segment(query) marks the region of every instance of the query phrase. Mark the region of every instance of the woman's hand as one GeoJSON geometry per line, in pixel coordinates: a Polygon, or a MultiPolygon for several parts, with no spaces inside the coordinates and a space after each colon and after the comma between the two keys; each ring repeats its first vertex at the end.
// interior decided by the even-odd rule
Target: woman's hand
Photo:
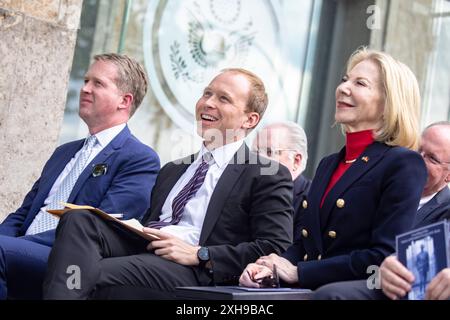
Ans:
{"type": "Polygon", "coordinates": [[[297,266],[293,265],[291,262],[286,259],[275,254],[271,254],[268,256],[264,256],[259,258],[256,262],[256,264],[267,267],[272,269],[275,264],[279,278],[285,282],[290,284],[294,284],[299,283],[297,266]]]}
{"type": "Polygon", "coordinates": [[[257,263],[252,263],[247,265],[247,266],[241,275],[239,281],[239,286],[258,288],[262,287],[261,283],[263,278],[272,276],[272,270],[266,266],[255,264],[257,263]]]}

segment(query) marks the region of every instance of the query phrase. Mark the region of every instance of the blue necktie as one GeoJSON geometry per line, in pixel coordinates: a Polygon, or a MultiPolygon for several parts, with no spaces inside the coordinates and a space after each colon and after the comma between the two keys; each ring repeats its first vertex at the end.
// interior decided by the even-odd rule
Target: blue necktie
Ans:
{"type": "Polygon", "coordinates": [[[173,200],[172,205],[172,218],[170,222],[152,221],[147,224],[147,227],[156,228],[158,229],[170,225],[175,225],[179,223],[181,219],[185,207],[187,203],[196,193],[199,189],[203,183],[209,168],[209,163],[212,159],[212,155],[209,153],[203,154],[202,162],[196,170],[194,174],[189,181],[178,194],[173,200]]]}
{"type": "MultiPolygon", "coordinates": [[[[97,142],[97,138],[92,135],[87,138],[83,147],[82,148],[80,153],[71,170],[61,183],[56,192],[51,202],[47,205],[46,209],[62,209],[63,207],[62,203],[67,201],[75,184],[86,165],[93,148],[97,142]]],[[[26,234],[35,234],[56,228],[56,227],[60,219],[44,211],[40,211],[35,218],[26,232],[26,234]]]]}

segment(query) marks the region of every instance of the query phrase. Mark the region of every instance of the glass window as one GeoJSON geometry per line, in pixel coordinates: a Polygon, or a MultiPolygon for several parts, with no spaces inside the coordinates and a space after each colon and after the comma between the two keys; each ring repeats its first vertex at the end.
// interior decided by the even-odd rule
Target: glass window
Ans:
{"type": "Polygon", "coordinates": [[[433,23],[433,37],[434,41],[427,68],[427,72],[425,90],[423,97],[422,124],[424,127],[429,124],[437,121],[450,120],[450,28],[450,2],[442,0],[435,1],[432,15],[433,23]]]}
{"type": "Polygon", "coordinates": [[[311,36],[313,11],[317,9],[321,1],[201,0],[156,0],[112,1],[93,0],[84,1],[80,29],[72,73],[61,142],[81,137],[86,133],[85,125],[77,118],[78,94],[84,74],[93,55],[103,52],[117,52],[119,47],[124,48],[122,52],[134,57],[146,66],[151,88],[145,100],[129,123],[132,130],[141,140],[155,148],[164,162],[189,153],[198,148],[197,139],[194,129],[194,107],[203,90],[213,75],[223,68],[242,67],[254,72],[264,80],[269,94],[269,107],[264,117],[264,122],[286,119],[296,121],[305,113],[299,111],[300,97],[305,66],[310,66],[313,57],[306,52],[313,47],[311,36]]]}

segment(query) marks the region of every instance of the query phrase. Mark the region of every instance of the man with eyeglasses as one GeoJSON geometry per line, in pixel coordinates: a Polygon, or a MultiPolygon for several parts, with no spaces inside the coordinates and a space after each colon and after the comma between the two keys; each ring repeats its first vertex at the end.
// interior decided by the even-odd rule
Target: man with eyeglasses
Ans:
{"type": "Polygon", "coordinates": [[[294,214],[294,239],[301,235],[296,233],[300,209],[300,205],[308,192],[310,187],[311,181],[302,175],[307,163],[308,154],[307,153],[307,138],[303,129],[296,123],[288,121],[278,122],[267,125],[260,130],[253,141],[252,149],[263,156],[276,161],[287,167],[291,173],[294,184],[293,206],[295,211],[294,214]]]}
{"type": "MultiPolygon", "coordinates": [[[[431,124],[423,131],[419,151],[424,159],[427,168],[428,178],[422,194],[414,224],[415,229],[441,220],[450,218],[450,190],[448,186],[450,179],[450,122],[442,121],[431,124]]],[[[313,299],[387,299],[398,299],[404,297],[412,288],[414,281],[413,273],[400,263],[395,255],[391,255],[384,260],[380,267],[381,290],[367,288],[367,280],[362,280],[334,283],[321,287],[315,292],[313,299]]],[[[445,268],[438,273],[427,286],[425,293],[425,299],[450,299],[450,268],[445,268]]]]}
{"type": "Polygon", "coordinates": [[[427,168],[428,176],[419,205],[419,209],[416,216],[415,227],[420,227],[430,223],[441,219],[441,215],[450,207],[450,190],[447,185],[450,181],[450,122],[439,122],[429,125],[423,132],[419,151],[424,159],[427,168]]]}

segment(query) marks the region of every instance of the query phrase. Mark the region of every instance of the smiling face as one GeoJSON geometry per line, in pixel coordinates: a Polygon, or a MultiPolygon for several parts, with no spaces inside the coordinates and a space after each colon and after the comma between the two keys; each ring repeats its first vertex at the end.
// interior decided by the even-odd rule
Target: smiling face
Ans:
{"type": "Polygon", "coordinates": [[[89,128],[90,133],[94,134],[105,129],[124,122],[128,119],[130,106],[128,94],[121,93],[116,84],[117,70],[116,66],[110,62],[104,61],[95,61],[88,70],[85,76],[84,84],[80,91],[79,112],[80,117],[85,121],[89,128]]]}
{"type": "Polygon", "coordinates": [[[248,130],[255,127],[259,120],[259,116],[257,112],[246,112],[251,86],[249,80],[242,74],[235,72],[223,72],[213,79],[211,83],[205,88],[202,96],[198,101],[196,105],[196,112],[197,130],[198,134],[204,138],[206,147],[218,147],[236,141],[245,137],[248,130]]]}
{"type": "Polygon", "coordinates": [[[336,90],[336,107],[335,118],[336,122],[345,125],[347,132],[354,132],[372,129],[377,129],[381,127],[384,108],[384,95],[381,88],[381,78],[380,71],[376,63],[370,60],[363,60],[352,68],[348,74],[344,76],[341,83],[336,90]]]}

